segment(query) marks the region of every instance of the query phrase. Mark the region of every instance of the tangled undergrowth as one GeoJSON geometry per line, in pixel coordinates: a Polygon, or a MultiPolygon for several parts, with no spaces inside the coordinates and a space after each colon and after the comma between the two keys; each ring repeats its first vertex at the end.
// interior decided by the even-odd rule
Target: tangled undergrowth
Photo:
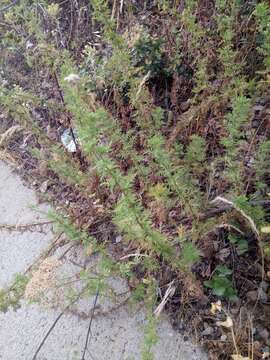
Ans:
{"type": "MultiPolygon", "coordinates": [[[[1,46],[1,139],[0,144],[1,156],[20,165],[20,170],[42,193],[62,206],[63,213],[56,221],[75,239],[104,252],[107,247],[113,249],[115,262],[112,266],[129,279],[130,286],[143,298],[155,284],[155,299],[173,315],[174,325],[181,331],[193,331],[208,348],[210,357],[216,359],[256,359],[267,358],[270,344],[269,304],[270,264],[269,224],[270,104],[269,84],[270,78],[270,7],[267,1],[218,0],[110,1],[100,0],[40,1],[20,0],[10,4],[5,0],[0,10],[1,46]],[[66,149],[61,140],[67,130],[72,148],[66,149]],[[171,283],[174,290],[167,296],[171,283]]],[[[147,347],[143,358],[151,358],[147,347]]]]}

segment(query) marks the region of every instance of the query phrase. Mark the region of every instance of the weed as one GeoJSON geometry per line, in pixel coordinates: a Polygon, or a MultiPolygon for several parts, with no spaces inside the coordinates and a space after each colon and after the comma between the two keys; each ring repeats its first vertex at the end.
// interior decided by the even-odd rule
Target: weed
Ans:
{"type": "Polygon", "coordinates": [[[228,237],[229,240],[231,244],[232,244],[235,246],[237,254],[240,255],[241,255],[245,254],[248,250],[248,243],[246,239],[241,236],[235,235],[230,234],[228,237]]]}
{"type": "Polygon", "coordinates": [[[13,282],[12,283],[8,288],[0,290],[0,311],[5,312],[7,311],[10,306],[14,309],[18,309],[20,301],[24,294],[25,289],[28,282],[28,277],[22,274],[18,273],[19,274],[16,274],[13,282]]]}
{"type": "Polygon", "coordinates": [[[234,300],[236,297],[236,293],[232,283],[229,277],[232,273],[232,270],[223,265],[218,265],[215,270],[211,280],[205,281],[204,283],[208,288],[212,289],[214,294],[218,296],[222,296],[231,300],[234,300]]]}
{"type": "MultiPolygon", "coordinates": [[[[268,208],[257,207],[256,202],[265,204],[269,186],[269,130],[266,125],[268,105],[264,102],[260,127],[254,130],[251,125],[252,108],[259,97],[267,98],[269,79],[269,5],[266,1],[252,2],[217,0],[206,7],[204,3],[191,0],[180,3],[175,1],[139,2],[132,4],[113,2],[94,0],[90,3],[91,12],[83,8],[87,15],[69,23],[65,5],[41,1],[39,6],[25,0],[10,8],[3,16],[4,35],[0,41],[5,54],[0,60],[2,85],[0,92],[1,109],[9,120],[27,129],[35,137],[30,151],[38,163],[45,164],[51,176],[74,190],[77,208],[65,209],[72,216],[52,215],[60,230],[65,232],[70,239],[103,254],[101,274],[117,271],[131,280],[139,270],[139,277],[144,275],[144,284],[137,287],[135,294],[139,300],[151,293],[152,306],[156,297],[152,277],[163,283],[163,270],[178,279],[184,273],[192,289],[199,269],[210,266],[204,273],[215,267],[215,271],[205,285],[213,294],[232,300],[239,291],[232,286],[232,274],[243,291],[247,283],[255,283],[259,280],[256,271],[246,282],[241,277],[241,260],[246,261],[251,268],[255,264],[249,241],[244,222],[239,222],[240,236],[231,233],[227,236],[231,246],[227,249],[230,256],[221,260],[215,252],[220,251],[220,224],[236,223],[240,212],[258,238],[257,229],[269,222],[268,208]],[[131,260],[126,253],[118,265],[106,255],[105,244],[91,236],[92,214],[97,208],[97,202],[102,208],[102,214],[122,239],[123,247],[135,249],[131,260]],[[73,154],[67,153],[58,140],[59,132],[65,128],[74,128],[79,138],[77,151],[73,154]],[[210,200],[217,196],[225,201],[224,208],[210,209],[210,200]],[[56,135],[53,141],[48,134],[48,125],[54,129],[56,135]],[[148,25],[140,12],[146,12],[152,20],[148,25]],[[91,209],[91,222],[85,211],[85,204],[91,209]],[[232,272],[232,255],[239,259],[232,272]],[[20,76],[13,62],[21,65],[20,76]]],[[[155,321],[152,317],[149,304],[149,319],[143,358],[152,359],[151,348],[155,341],[155,321]]],[[[270,255],[266,241],[263,245],[265,256],[270,255]]],[[[101,222],[101,212],[92,215],[101,222]]]]}

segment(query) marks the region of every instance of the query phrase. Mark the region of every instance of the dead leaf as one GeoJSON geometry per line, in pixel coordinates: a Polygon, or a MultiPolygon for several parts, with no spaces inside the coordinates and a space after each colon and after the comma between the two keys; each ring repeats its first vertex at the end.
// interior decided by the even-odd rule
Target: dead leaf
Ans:
{"type": "Polygon", "coordinates": [[[215,312],[220,312],[222,309],[221,301],[219,299],[217,302],[213,303],[211,303],[211,308],[210,312],[214,315],[217,313],[215,312]]]}
{"type": "Polygon", "coordinates": [[[221,322],[216,322],[217,325],[220,326],[227,328],[232,328],[233,326],[233,322],[231,318],[231,317],[228,316],[226,320],[227,321],[221,322]]]}
{"type": "Polygon", "coordinates": [[[248,357],[243,357],[243,356],[238,354],[234,354],[233,356],[232,354],[232,359],[235,360],[252,360],[248,357]]]}
{"type": "Polygon", "coordinates": [[[93,247],[91,244],[87,246],[85,250],[87,256],[91,256],[93,253],[93,247]]]}
{"type": "Polygon", "coordinates": [[[270,225],[262,227],[261,228],[261,232],[266,234],[270,234],[270,225]]]}

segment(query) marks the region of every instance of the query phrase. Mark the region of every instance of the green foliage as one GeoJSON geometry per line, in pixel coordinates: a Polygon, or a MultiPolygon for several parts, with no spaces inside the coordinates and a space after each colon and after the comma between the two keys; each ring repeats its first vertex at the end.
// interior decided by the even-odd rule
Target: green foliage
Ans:
{"type": "Polygon", "coordinates": [[[247,197],[246,197],[242,195],[237,197],[234,200],[234,204],[253,220],[258,227],[263,226],[264,222],[264,218],[265,214],[263,208],[259,206],[255,206],[250,204],[247,197]]]}
{"type": "Polygon", "coordinates": [[[168,202],[169,198],[169,191],[167,187],[162,183],[158,183],[150,188],[149,191],[149,195],[153,197],[157,202],[164,202],[164,203],[168,202]]]}
{"type": "Polygon", "coordinates": [[[270,141],[266,140],[260,144],[257,150],[255,159],[253,167],[256,173],[256,186],[258,190],[259,191],[263,194],[267,194],[266,193],[268,189],[267,178],[269,174],[270,164],[270,141]]]}
{"type": "Polygon", "coordinates": [[[230,269],[223,265],[218,265],[215,270],[214,274],[210,280],[204,282],[205,286],[213,290],[213,293],[218,296],[224,297],[230,300],[234,300],[236,297],[236,293],[232,283],[229,277],[231,276],[232,272],[230,269]]]}
{"type": "Polygon", "coordinates": [[[199,62],[196,73],[195,72],[196,85],[193,90],[194,93],[198,95],[199,94],[210,86],[209,84],[207,70],[207,61],[208,60],[204,59],[199,62]]]}
{"type": "Polygon", "coordinates": [[[185,242],[182,247],[181,252],[181,258],[180,262],[182,266],[186,269],[190,268],[190,267],[200,259],[200,252],[196,247],[195,245],[190,242],[185,242]]]}
{"type": "Polygon", "coordinates": [[[241,185],[242,167],[241,161],[239,161],[240,156],[239,152],[241,145],[242,132],[242,128],[248,118],[251,106],[251,102],[247,97],[243,96],[238,96],[232,100],[232,111],[227,115],[226,120],[226,125],[228,133],[227,137],[222,140],[223,143],[226,149],[226,153],[225,158],[227,166],[227,177],[231,180],[235,187],[237,192],[242,191],[241,185]]]}
{"type": "Polygon", "coordinates": [[[237,235],[229,234],[228,238],[230,242],[230,243],[234,245],[237,253],[238,255],[242,255],[246,253],[248,250],[248,243],[246,239],[241,236],[237,235]]]}
{"type": "Polygon", "coordinates": [[[204,161],[205,161],[206,157],[206,142],[204,139],[197,135],[192,135],[191,137],[191,141],[187,149],[186,158],[190,166],[197,166],[204,161]]]}
{"type": "Polygon", "coordinates": [[[259,52],[264,56],[264,62],[265,66],[269,69],[270,63],[270,28],[269,21],[270,9],[269,4],[268,4],[264,1],[261,2],[257,4],[255,9],[254,14],[256,18],[260,34],[258,47],[259,52]]]}
{"type": "Polygon", "coordinates": [[[55,226],[56,230],[60,233],[64,233],[67,237],[69,239],[72,241],[76,242],[81,243],[86,246],[90,244],[94,245],[95,247],[96,241],[93,237],[92,237],[85,231],[81,229],[79,229],[71,222],[69,218],[59,213],[54,212],[49,210],[48,214],[48,218],[54,221],[55,226]]]}
{"type": "Polygon", "coordinates": [[[118,229],[126,235],[128,239],[137,239],[140,245],[149,250],[154,250],[158,255],[162,255],[165,259],[169,259],[172,263],[176,263],[173,247],[163,234],[154,229],[149,216],[133,193],[132,189],[134,176],[132,173],[125,175],[121,172],[118,166],[114,160],[110,158],[110,143],[105,143],[101,140],[107,135],[114,136],[119,140],[125,144],[126,139],[121,133],[116,123],[107,113],[104,109],[100,108],[95,112],[91,112],[80,94],[71,86],[66,86],[66,95],[65,99],[70,110],[74,114],[77,128],[82,148],[85,154],[94,165],[101,179],[109,188],[111,192],[117,190],[122,192],[122,195],[115,206],[113,221],[117,225],[118,229]]]}
{"type": "Polygon", "coordinates": [[[157,319],[153,313],[154,307],[156,303],[156,289],[154,281],[149,280],[148,284],[147,284],[145,297],[144,299],[147,311],[147,322],[144,331],[144,342],[141,356],[143,360],[154,360],[154,356],[152,352],[153,346],[157,343],[158,339],[156,327],[157,325],[157,319]]]}
{"type": "Polygon", "coordinates": [[[49,168],[53,171],[62,179],[68,184],[79,186],[84,186],[87,182],[87,175],[83,173],[79,167],[78,163],[77,163],[70,158],[61,147],[52,145],[51,150],[54,155],[52,158],[47,160],[47,164],[49,168]]]}
{"type": "Polygon", "coordinates": [[[227,117],[227,125],[229,136],[229,140],[225,141],[226,146],[228,150],[232,150],[232,147],[236,145],[237,139],[238,141],[241,136],[241,134],[240,130],[243,125],[247,119],[248,115],[250,111],[251,104],[249,99],[247,97],[243,96],[239,96],[232,100],[232,111],[227,117]]]}
{"type": "Polygon", "coordinates": [[[172,161],[178,156],[171,151],[165,150],[165,139],[160,135],[155,135],[149,139],[149,145],[153,158],[158,164],[161,174],[166,177],[166,182],[170,190],[176,194],[181,204],[189,214],[194,215],[200,206],[201,196],[194,176],[191,172],[190,164],[195,164],[193,162],[194,158],[191,152],[194,148],[196,152],[202,151],[200,154],[199,161],[204,158],[205,149],[203,140],[195,135],[193,142],[191,142],[187,157],[188,166],[182,166],[175,161],[172,161]]]}
{"type": "Polygon", "coordinates": [[[197,2],[192,0],[190,0],[186,2],[186,6],[183,12],[181,19],[182,20],[186,30],[191,38],[190,40],[191,40],[189,45],[193,53],[194,49],[196,51],[200,50],[201,42],[205,34],[203,27],[200,24],[197,20],[195,13],[196,9],[197,2]]]}
{"type": "Polygon", "coordinates": [[[20,300],[21,299],[24,293],[28,280],[27,276],[23,275],[24,274],[17,273],[14,280],[12,284],[9,288],[5,289],[0,289],[0,311],[2,312],[6,312],[10,306],[14,309],[18,309],[20,300]]]}
{"type": "Polygon", "coordinates": [[[114,222],[118,227],[121,232],[124,232],[129,239],[136,239],[145,248],[150,250],[154,250],[157,254],[161,255],[166,259],[172,262],[175,262],[175,256],[174,251],[172,246],[165,236],[156,230],[154,230],[147,213],[144,211],[142,209],[135,197],[135,196],[131,194],[127,194],[120,199],[117,204],[114,211],[114,222]]]}
{"type": "Polygon", "coordinates": [[[156,129],[160,129],[162,126],[162,125],[164,118],[164,109],[163,109],[160,107],[155,107],[152,111],[152,116],[155,130],[156,129]]]}
{"type": "Polygon", "coordinates": [[[234,24],[236,20],[239,9],[237,2],[235,1],[225,5],[223,1],[218,1],[216,5],[218,10],[217,20],[218,32],[222,40],[222,46],[218,49],[219,55],[219,59],[223,67],[224,77],[231,82],[232,87],[236,85],[237,90],[239,90],[239,83],[243,80],[239,77],[241,69],[241,65],[239,63],[237,50],[235,50],[233,41],[235,33],[234,32],[234,24]]]}
{"type": "Polygon", "coordinates": [[[157,76],[162,74],[166,74],[166,63],[165,54],[162,49],[162,45],[163,43],[162,39],[158,38],[153,38],[148,34],[144,34],[144,36],[141,36],[134,46],[133,53],[133,57],[134,65],[139,67],[143,69],[143,73],[146,74],[149,72],[152,76],[157,76]]]}

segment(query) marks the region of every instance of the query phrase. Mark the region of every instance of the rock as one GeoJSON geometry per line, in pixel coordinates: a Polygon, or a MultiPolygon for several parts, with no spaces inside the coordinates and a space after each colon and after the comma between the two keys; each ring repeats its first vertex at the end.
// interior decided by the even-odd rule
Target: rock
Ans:
{"type": "Polygon", "coordinates": [[[214,333],[214,329],[210,326],[209,326],[204,330],[202,331],[201,335],[204,336],[208,336],[213,334],[214,333]]]}
{"type": "Polygon", "coordinates": [[[267,293],[261,288],[259,288],[258,291],[259,296],[259,300],[263,303],[268,303],[269,299],[267,293]]]}
{"type": "Polygon", "coordinates": [[[186,102],[182,102],[180,105],[180,108],[182,112],[184,112],[188,110],[190,106],[190,103],[188,101],[184,101],[186,102]]]}
{"type": "Polygon", "coordinates": [[[265,353],[269,353],[270,351],[270,350],[269,346],[266,346],[262,348],[262,352],[265,353]]]}
{"type": "Polygon", "coordinates": [[[269,283],[265,281],[263,281],[260,283],[260,287],[263,291],[267,291],[269,287],[269,283]]]}
{"type": "Polygon", "coordinates": [[[39,191],[40,189],[40,192],[44,194],[44,192],[45,194],[49,186],[50,182],[51,181],[47,180],[45,181],[41,184],[39,191]]]}
{"type": "Polygon", "coordinates": [[[256,302],[257,300],[258,294],[257,290],[251,290],[253,291],[248,291],[246,294],[247,299],[253,302],[256,302]]]}
{"type": "Polygon", "coordinates": [[[255,105],[253,108],[254,113],[258,114],[259,113],[264,109],[264,106],[262,105],[255,105]]]}
{"type": "Polygon", "coordinates": [[[227,339],[227,335],[223,334],[220,338],[221,341],[226,341],[227,339]]]}
{"type": "Polygon", "coordinates": [[[122,241],[122,237],[123,236],[120,235],[116,236],[115,241],[116,244],[121,242],[122,241]]]}
{"type": "Polygon", "coordinates": [[[265,328],[264,328],[258,332],[258,334],[262,340],[263,339],[264,341],[268,341],[269,337],[269,331],[265,328]]]}

